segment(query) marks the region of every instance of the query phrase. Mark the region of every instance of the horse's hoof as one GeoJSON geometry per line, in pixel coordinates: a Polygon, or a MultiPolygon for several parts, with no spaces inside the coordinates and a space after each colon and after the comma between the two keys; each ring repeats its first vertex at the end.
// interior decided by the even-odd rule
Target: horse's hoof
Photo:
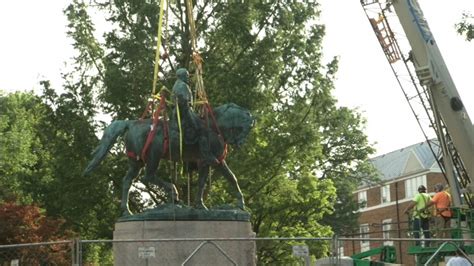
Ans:
{"type": "Polygon", "coordinates": [[[202,203],[198,204],[196,204],[195,207],[197,209],[201,209],[208,210],[208,208],[202,203]]]}
{"type": "Polygon", "coordinates": [[[181,204],[184,202],[178,198],[172,197],[174,198],[171,198],[170,202],[176,204],[181,204]]]}
{"type": "Polygon", "coordinates": [[[172,203],[175,205],[180,205],[184,206],[185,205],[185,201],[184,203],[183,201],[178,199],[179,200],[174,200],[172,203]]]}
{"type": "Polygon", "coordinates": [[[133,214],[128,210],[122,212],[122,217],[132,216],[131,215],[133,214]]]}
{"type": "Polygon", "coordinates": [[[208,158],[201,161],[200,162],[201,166],[216,166],[222,163],[218,159],[214,157],[211,158],[208,158]]]}

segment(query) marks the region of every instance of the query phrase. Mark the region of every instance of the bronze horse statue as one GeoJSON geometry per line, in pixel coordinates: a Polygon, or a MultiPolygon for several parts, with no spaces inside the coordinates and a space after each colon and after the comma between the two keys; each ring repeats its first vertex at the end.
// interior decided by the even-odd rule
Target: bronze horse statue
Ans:
{"type": "MultiPolygon", "coordinates": [[[[164,181],[155,174],[161,159],[170,160],[177,162],[181,161],[188,162],[196,162],[198,166],[199,186],[195,204],[197,208],[206,208],[203,202],[204,190],[211,166],[220,171],[225,178],[229,181],[235,191],[238,201],[238,207],[243,209],[245,205],[242,193],[235,176],[225,162],[226,145],[242,145],[254,124],[254,119],[249,111],[235,104],[231,103],[222,105],[214,109],[215,120],[217,128],[213,129],[213,123],[209,119],[206,132],[209,138],[211,152],[220,159],[218,164],[210,165],[200,158],[199,145],[183,143],[182,155],[180,149],[179,133],[172,129],[177,127],[170,126],[169,139],[169,148],[166,152],[165,137],[163,130],[163,123],[157,124],[156,133],[151,142],[144,162],[143,158],[139,158],[145,145],[152,123],[151,119],[139,120],[117,120],[111,123],[104,131],[101,141],[93,153],[93,157],[83,173],[86,175],[92,172],[106,156],[116,141],[118,137],[123,135],[126,149],[129,156],[127,173],[123,178],[123,184],[121,206],[124,215],[131,215],[128,203],[129,199],[129,191],[133,181],[138,175],[141,169],[145,166],[145,171],[142,182],[155,184],[164,188],[169,200],[179,201],[178,191],[172,183],[164,181]]],[[[171,125],[178,124],[174,121],[170,121],[171,125]]]]}

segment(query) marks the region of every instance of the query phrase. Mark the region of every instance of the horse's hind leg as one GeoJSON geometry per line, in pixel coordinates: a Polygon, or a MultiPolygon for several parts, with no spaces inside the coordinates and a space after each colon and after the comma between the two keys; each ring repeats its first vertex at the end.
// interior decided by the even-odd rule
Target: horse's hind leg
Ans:
{"type": "Polygon", "coordinates": [[[218,165],[214,168],[218,169],[234,188],[235,190],[238,201],[238,207],[243,210],[245,206],[243,195],[239,186],[237,179],[230,169],[227,165],[225,161],[223,160],[221,164],[218,165]]]}
{"type": "Polygon", "coordinates": [[[150,183],[154,184],[163,188],[172,202],[179,202],[179,195],[178,191],[174,185],[174,184],[165,181],[161,179],[156,176],[156,171],[160,161],[155,152],[156,151],[154,151],[149,154],[148,162],[145,169],[145,175],[143,179],[144,184],[145,183],[150,183]]]}
{"type": "Polygon", "coordinates": [[[180,203],[179,194],[177,189],[175,185],[169,182],[167,182],[159,178],[156,178],[155,180],[155,184],[164,188],[168,196],[168,201],[170,201],[172,203],[180,203]]]}
{"type": "Polygon", "coordinates": [[[131,211],[130,211],[128,202],[129,200],[129,194],[130,188],[134,179],[137,177],[141,168],[141,163],[133,160],[134,159],[129,159],[129,167],[127,173],[123,178],[122,191],[121,208],[123,217],[124,216],[131,215],[131,211]]]}
{"type": "Polygon", "coordinates": [[[207,165],[205,165],[204,164],[199,166],[199,190],[196,196],[196,201],[195,206],[198,208],[207,209],[203,201],[204,193],[204,189],[209,175],[210,167],[207,165]]]}

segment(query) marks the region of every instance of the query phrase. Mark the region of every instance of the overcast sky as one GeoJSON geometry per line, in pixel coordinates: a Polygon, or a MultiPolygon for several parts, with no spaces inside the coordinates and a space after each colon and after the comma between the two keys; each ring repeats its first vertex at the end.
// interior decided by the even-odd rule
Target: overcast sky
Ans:
{"type": "MultiPolygon", "coordinates": [[[[327,60],[333,56],[340,56],[340,66],[337,76],[335,95],[340,105],[358,109],[368,121],[366,133],[371,143],[376,143],[377,155],[387,153],[424,140],[416,121],[391,71],[358,0],[322,0],[322,20],[326,23],[327,31],[323,50],[327,60]]],[[[65,69],[65,64],[74,52],[66,36],[66,19],[62,11],[69,1],[50,1],[25,0],[21,1],[0,1],[0,35],[3,39],[0,43],[0,89],[7,91],[39,89],[39,80],[50,79],[55,88],[61,88],[61,71],[65,69]]],[[[474,42],[467,42],[455,32],[454,24],[459,22],[463,11],[474,13],[474,0],[435,1],[431,0],[421,0],[420,4],[422,8],[452,76],[472,120],[474,116],[474,86],[472,81],[474,56],[474,42]]]]}

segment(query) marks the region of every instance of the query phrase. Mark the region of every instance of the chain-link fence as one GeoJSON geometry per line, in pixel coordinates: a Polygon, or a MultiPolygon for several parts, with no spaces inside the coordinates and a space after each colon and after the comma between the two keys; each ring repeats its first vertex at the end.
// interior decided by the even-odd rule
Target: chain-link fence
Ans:
{"type": "Polygon", "coordinates": [[[60,241],[58,242],[36,243],[28,244],[6,245],[0,245],[0,266],[27,265],[71,265],[73,260],[73,241],[60,241]]]}
{"type": "Polygon", "coordinates": [[[324,255],[330,251],[333,238],[182,238],[180,239],[139,239],[117,240],[81,240],[81,257],[80,265],[207,265],[297,265],[311,260],[311,252],[324,255]],[[103,256],[91,256],[89,251],[96,251],[103,256]],[[257,259],[257,249],[259,255],[257,259]]]}
{"type": "Polygon", "coordinates": [[[118,240],[83,240],[77,239],[69,241],[10,245],[0,245],[0,266],[27,265],[37,266],[50,265],[72,265],[76,266],[83,265],[89,266],[96,265],[129,265],[134,266],[147,265],[286,265],[304,263],[310,263],[313,253],[324,254],[330,251],[333,238],[199,238],[189,239],[183,238],[181,239],[140,239],[118,240]],[[258,248],[260,257],[256,257],[258,248]]]}
{"type": "MultiPolygon", "coordinates": [[[[6,245],[0,245],[0,266],[10,266],[29,265],[33,266],[54,265],[92,266],[123,265],[139,266],[158,265],[358,265],[353,261],[367,259],[373,261],[396,263],[402,265],[421,265],[414,254],[407,254],[407,249],[413,246],[414,240],[409,238],[382,238],[350,237],[296,238],[226,238],[174,239],[86,240],[77,240],[28,244],[6,245]],[[368,247],[363,243],[369,243],[368,247]],[[382,248],[387,246],[391,248],[382,248]]],[[[438,239],[430,240],[445,245],[449,242],[455,252],[462,243],[438,239]]],[[[439,257],[430,259],[436,263],[445,261],[448,257],[439,257]]],[[[435,253],[433,249],[430,256],[425,256],[425,262],[435,253]]]]}

